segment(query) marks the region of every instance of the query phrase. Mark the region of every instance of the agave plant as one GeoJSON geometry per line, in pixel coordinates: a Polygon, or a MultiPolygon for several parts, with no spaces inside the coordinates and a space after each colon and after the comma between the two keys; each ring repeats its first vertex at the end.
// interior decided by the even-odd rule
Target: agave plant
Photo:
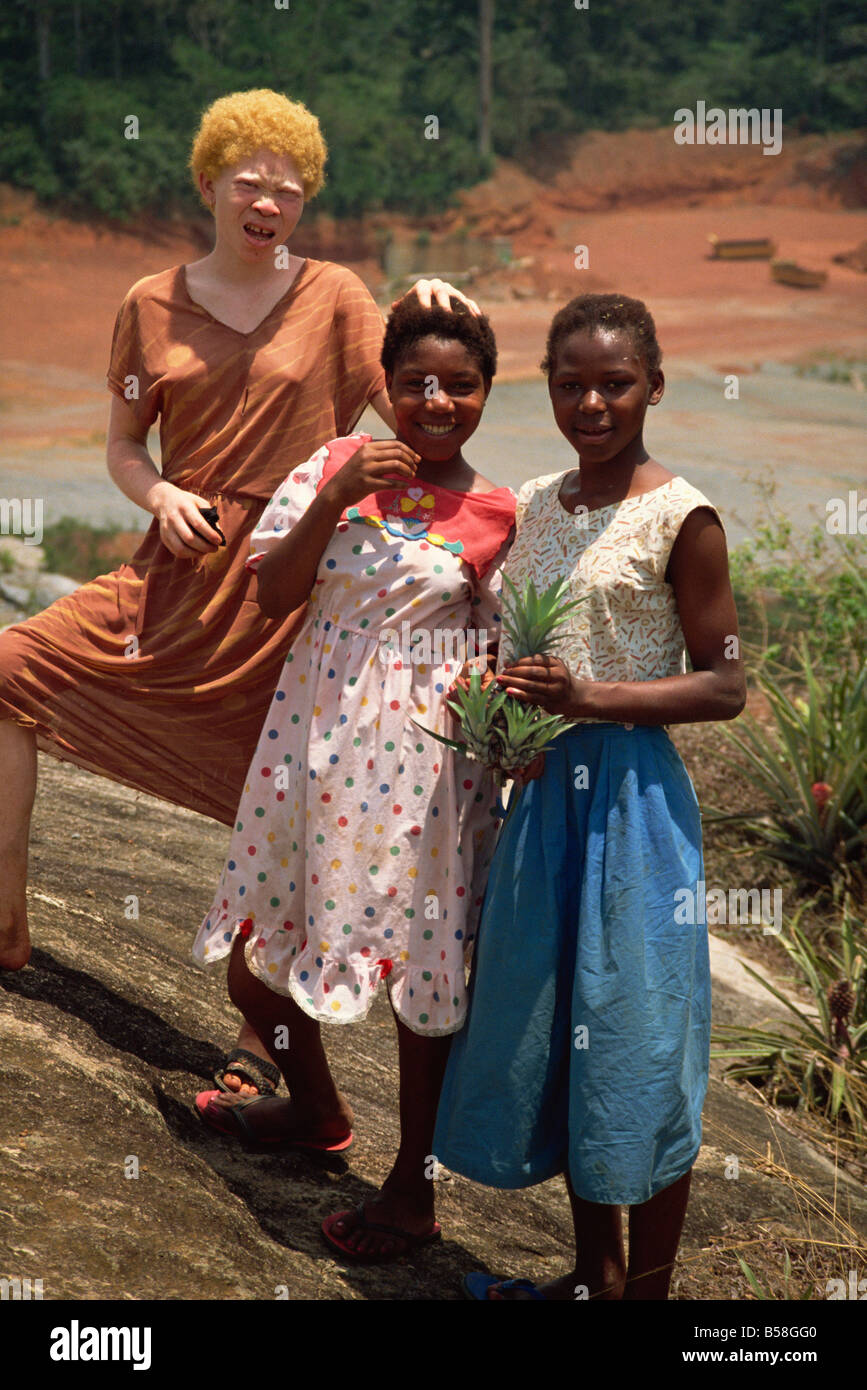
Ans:
{"type": "Polygon", "coordinates": [[[711,1055],[730,1060],[728,1070],[734,1079],[748,1080],[766,1091],[774,1104],[795,1104],[799,1109],[819,1113],[829,1120],[845,1119],[860,1143],[867,1131],[867,933],[863,922],[856,918],[848,899],[844,901],[835,949],[814,944],[800,926],[800,917],[810,904],[804,902],[779,940],[797,970],[800,983],[808,986],[813,996],[813,1008],[805,1012],[749,966],[743,967],[793,1015],[763,1028],[724,1024],[715,1031],[715,1040],[726,1044],[711,1055]]]}
{"type": "MultiPolygon", "coordinates": [[[[482,674],[476,670],[469,677],[468,688],[458,687],[455,698],[447,703],[460,723],[463,739],[452,740],[419,725],[427,733],[442,743],[494,769],[502,779],[526,766],[560,734],[571,726],[571,722],[559,716],[547,714],[538,706],[527,704],[507,694],[497,682],[482,683],[482,674]]],[[[539,596],[532,579],[527,579],[522,595],[506,576],[509,596],[504,605],[503,627],[509,639],[513,662],[528,656],[547,654],[552,650],[560,627],[565,618],[582,600],[565,598],[569,588],[567,579],[556,581],[539,596]]]]}
{"type": "Polygon", "coordinates": [[[867,660],[855,665],[842,661],[836,670],[816,671],[805,644],[801,646],[799,674],[806,698],[794,697],[765,671],[757,674],[756,680],[770,707],[773,723],[770,733],[755,719],[743,715],[736,732],[724,728],[724,734],[745,760],[745,766],[732,757],[724,759],[751,783],[758,804],[750,811],[736,815],[709,813],[707,820],[742,822],[761,843],[764,854],[788,865],[806,881],[817,885],[856,888],[863,884],[867,844],[867,660]]]}

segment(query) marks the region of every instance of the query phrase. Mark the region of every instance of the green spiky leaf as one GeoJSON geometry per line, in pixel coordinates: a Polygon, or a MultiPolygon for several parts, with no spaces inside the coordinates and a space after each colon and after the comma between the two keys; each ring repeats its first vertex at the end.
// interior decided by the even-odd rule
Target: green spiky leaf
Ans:
{"type": "Polygon", "coordinates": [[[510,595],[504,604],[503,627],[510,640],[514,661],[533,655],[543,655],[550,652],[556,639],[557,630],[582,599],[566,599],[570,589],[568,578],[557,580],[539,596],[532,578],[527,578],[522,594],[505,574],[504,581],[510,595]]]}
{"type": "MultiPolygon", "coordinates": [[[[492,681],[483,687],[481,672],[472,671],[466,688],[459,685],[447,703],[465,735],[461,741],[450,740],[414,722],[421,729],[439,742],[504,774],[525,767],[550,745],[552,740],[572,726],[570,721],[508,695],[501,684],[492,681]]],[[[504,628],[512,643],[513,659],[543,654],[552,648],[559,625],[583,599],[566,599],[569,590],[568,580],[558,580],[539,595],[531,578],[527,580],[522,593],[506,578],[510,599],[504,619],[504,628]]]]}

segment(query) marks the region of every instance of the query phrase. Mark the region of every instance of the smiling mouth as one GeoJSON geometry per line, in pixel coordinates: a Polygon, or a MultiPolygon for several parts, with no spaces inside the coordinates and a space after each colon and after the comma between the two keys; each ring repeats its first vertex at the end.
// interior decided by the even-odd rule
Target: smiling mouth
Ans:
{"type": "Polygon", "coordinates": [[[455,427],[454,422],[447,425],[434,425],[418,422],[418,427],[428,434],[435,437],[444,435],[450,433],[455,427]]]}
{"type": "Polygon", "coordinates": [[[255,240],[263,244],[268,242],[274,237],[275,233],[273,229],[260,227],[254,224],[244,224],[244,231],[255,240]]]}
{"type": "Polygon", "coordinates": [[[611,432],[612,426],[592,426],[579,422],[575,427],[577,432],[588,437],[601,438],[611,432]]]}

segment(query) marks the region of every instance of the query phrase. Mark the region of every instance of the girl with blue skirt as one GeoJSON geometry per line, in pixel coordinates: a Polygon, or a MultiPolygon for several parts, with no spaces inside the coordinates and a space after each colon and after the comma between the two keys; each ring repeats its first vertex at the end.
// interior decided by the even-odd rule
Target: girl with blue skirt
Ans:
{"type": "Polygon", "coordinates": [[[564,307],[552,320],[544,363],[556,424],[580,456],[577,469],[532,480],[518,494],[516,538],[504,570],[519,590],[530,576],[539,591],[566,576],[577,605],[558,633],[556,653],[513,660],[503,637],[497,678],[512,696],[572,720],[574,725],[517,778],[489,878],[477,944],[468,1019],[451,1050],[433,1146],[440,1163],[486,1185],[518,1189],[565,1173],[573,1211],[577,1258],[569,1275],[539,1289],[528,1281],[470,1274],[464,1287],[478,1299],[666,1299],[701,1137],[701,1112],[708,1078],[710,983],[706,928],[683,905],[697,899],[703,879],[700,814],[691,783],[664,725],[735,717],[745,705],[745,690],[724,534],[717,512],[700,492],[650,458],[643,444],[644,415],[664,394],[661,355],[651,315],[642,302],[611,294],[582,296],[564,307]],[[629,1206],[629,1256],[623,1246],[621,1205],[629,1206]]]}

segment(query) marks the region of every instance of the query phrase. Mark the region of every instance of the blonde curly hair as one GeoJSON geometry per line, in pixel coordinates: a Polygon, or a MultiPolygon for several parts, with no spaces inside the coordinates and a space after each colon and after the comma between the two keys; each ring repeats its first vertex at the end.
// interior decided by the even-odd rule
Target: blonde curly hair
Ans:
{"type": "Polygon", "coordinates": [[[254,89],[230,94],[216,100],[204,111],[192,147],[189,164],[197,191],[199,173],[215,180],[226,169],[261,148],[292,158],[303,179],[305,200],[311,200],[323,186],[327,149],[317,118],[301,103],[292,101],[271,89],[254,89]]]}

